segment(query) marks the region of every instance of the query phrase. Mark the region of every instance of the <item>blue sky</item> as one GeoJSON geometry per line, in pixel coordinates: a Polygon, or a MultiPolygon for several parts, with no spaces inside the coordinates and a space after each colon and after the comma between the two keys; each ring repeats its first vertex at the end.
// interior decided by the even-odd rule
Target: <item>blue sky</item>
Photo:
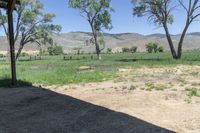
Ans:
{"type": "MultiPolygon", "coordinates": [[[[112,19],[114,28],[110,31],[105,31],[103,32],[116,33],[123,33],[127,32],[145,34],[145,35],[149,34],[158,33],[164,33],[163,29],[159,28],[154,25],[147,22],[146,18],[139,18],[133,17],[132,12],[132,6],[130,2],[132,0],[112,0],[112,7],[113,7],[115,11],[112,15],[112,19]]],[[[62,32],[67,33],[65,32],[80,31],[90,31],[90,27],[85,19],[79,16],[79,12],[76,10],[69,8],[67,4],[67,0],[41,0],[41,1],[45,6],[45,12],[48,12],[56,14],[56,17],[54,21],[56,24],[60,24],[63,28],[62,32]]],[[[182,14],[185,13],[181,10],[178,10],[174,12],[175,22],[171,27],[170,25],[170,30],[172,34],[176,34],[181,33],[182,28],[183,30],[184,20],[185,16],[182,14]]],[[[191,26],[188,32],[200,32],[200,22],[196,22],[191,25],[191,26]]]]}
{"type": "MultiPolygon", "coordinates": [[[[115,33],[122,33],[127,32],[145,34],[160,33],[164,33],[163,29],[159,28],[154,25],[149,23],[146,18],[139,18],[133,17],[132,12],[132,6],[130,2],[132,0],[112,0],[112,7],[113,7],[115,11],[112,15],[112,19],[114,28],[110,31],[106,31],[104,32],[115,33]]],[[[90,31],[89,25],[85,19],[79,16],[79,12],[76,10],[69,8],[68,9],[67,0],[41,0],[41,1],[45,6],[46,13],[47,12],[51,12],[56,14],[55,24],[56,23],[62,25],[63,29],[63,31],[62,32],[81,31],[90,31]]],[[[170,25],[170,30],[172,34],[176,34],[181,33],[184,25],[184,20],[185,16],[184,15],[184,11],[180,10],[175,10],[177,11],[174,11],[175,22],[171,27],[170,25]]],[[[196,23],[193,23],[188,31],[189,32],[200,32],[200,23],[194,22],[196,23]]]]}

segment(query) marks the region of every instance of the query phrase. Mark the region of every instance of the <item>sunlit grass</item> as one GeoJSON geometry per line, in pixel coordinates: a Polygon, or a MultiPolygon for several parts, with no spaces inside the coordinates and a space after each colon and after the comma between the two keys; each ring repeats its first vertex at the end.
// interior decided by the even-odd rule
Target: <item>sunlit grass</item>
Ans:
{"type": "MultiPolygon", "coordinates": [[[[93,59],[91,59],[91,55],[87,55],[73,56],[72,60],[68,59],[64,61],[62,56],[48,56],[42,57],[42,60],[35,60],[29,61],[29,57],[22,58],[21,60],[17,62],[17,75],[18,79],[23,81],[30,82],[34,84],[39,84],[50,85],[57,84],[61,85],[75,83],[99,82],[116,78],[117,76],[117,72],[118,68],[124,68],[129,67],[133,68],[140,67],[166,67],[164,66],[172,67],[178,65],[200,65],[200,56],[198,51],[193,52],[185,52],[182,59],[177,61],[172,59],[170,53],[149,54],[145,53],[123,54],[102,54],[102,61],[95,60],[95,54],[93,59]],[[88,66],[95,69],[91,70],[80,70],[79,68],[83,66],[88,66]]],[[[10,66],[9,62],[4,61],[0,59],[0,80],[6,79],[10,78],[10,66]]]]}

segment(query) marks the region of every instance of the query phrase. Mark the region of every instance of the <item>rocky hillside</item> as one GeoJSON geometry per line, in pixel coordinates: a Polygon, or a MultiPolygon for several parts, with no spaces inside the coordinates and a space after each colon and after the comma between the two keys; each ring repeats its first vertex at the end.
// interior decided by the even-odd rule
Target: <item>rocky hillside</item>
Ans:
{"type": "MultiPolygon", "coordinates": [[[[145,36],[140,34],[134,33],[111,34],[110,34],[105,34],[106,45],[106,49],[108,48],[112,48],[114,52],[115,51],[119,51],[124,47],[128,47],[137,46],[139,51],[145,51],[145,45],[149,42],[157,42],[161,45],[167,50],[169,49],[167,41],[164,34],[154,34],[145,36]]],[[[91,38],[91,34],[90,33],[82,32],[72,32],[70,33],[63,33],[59,35],[54,35],[53,37],[55,41],[59,45],[63,47],[65,52],[72,52],[74,47],[81,47],[82,51],[89,52],[93,52],[94,50],[94,46],[92,45],[87,45],[85,40],[89,40],[91,38]]],[[[191,33],[186,36],[184,43],[184,50],[189,50],[200,49],[200,33],[191,33]]],[[[5,37],[0,37],[0,51],[6,51],[7,47],[7,41],[5,37]]],[[[25,49],[26,51],[30,51],[37,50],[37,45],[33,44],[29,44],[31,45],[27,45],[25,49]]],[[[180,37],[180,35],[173,35],[172,37],[175,44],[177,44],[180,37]]]]}

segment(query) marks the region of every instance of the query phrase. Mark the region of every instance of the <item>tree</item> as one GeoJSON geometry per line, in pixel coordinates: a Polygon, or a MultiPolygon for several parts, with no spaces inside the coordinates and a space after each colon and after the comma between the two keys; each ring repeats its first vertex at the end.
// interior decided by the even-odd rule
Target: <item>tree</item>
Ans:
{"type": "Polygon", "coordinates": [[[186,11],[186,18],[185,25],[178,44],[178,50],[176,51],[173,43],[171,35],[169,31],[168,25],[173,23],[173,15],[172,11],[179,6],[173,6],[172,1],[173,0],[132,0],[132,2],[134,6],[133,10],[135,15],[139,17],[146,16],[148,16],[148,19],[158,26],[162,26],[164,28],[166,35],[166,37],[168,41],[172,55],[173,58],[176,59],[180,59],[182,55],[182,47],[185,36],[188,29],[192,22],[194,22],[200,15],[200,0],[177,0],[177,1],[182,8],[186,11]]]}
{"type": "Polygon", "coordinates": [[[129,51],[131,50],[127,47],[123,47],[125,48],[122,48],[122,52],[125,53],[131,52],[129,51]]]}
{"type": "Polygon", "coordinates": [[[152,43],[154,44],[152,45],[154,53],[157,53],[158,51],[158,45],[160,44],[156,43],[152,43]]]}
{"type": "Polygon", "coordinates": [[[49,55],[62,55],[63,53],[63,48],[62,47],[57,45],[58,44],[53,44],[55,45],[52,45],[48,47],[48,51],[49,55]]]}
{"type": "Polygon", "coordinates": [[[132,47],[131,47],[129,51],[132,53],[136,53],[138,48],[139,47],[134,46],[132,47]]]}
{"type": "MultiPolygon", "coordinates": [[[[21,53],[21,52],[26,44],[35,43],[39,45],[46,43],[51,40],[50,38],[50,34],[54,32],[58,32],[61,30],[61,26],[52,24],[52,21],[55,16],[54,14],[47,13],[43,13],[44,6],[43,5],[39,0],[21,0],[21,4],[20,5],[16,7],[15,20],[14,19],[16,29],[15,30],[15,36],[14,41],[15,39],[15,45],[18,39],[19,41],[19,48],[16,57],[18,59],[21,53]]],[[[1,21],[0,19],[0,24],[3,28],[6,35],[8,39],[7,22],[6,15],[4,11],[0,10],[0,15],[1,21]]]]}
{"type": "Polygon", "coordinates": [[[154,49],[153,47],[153,43],[148,43],[146,46],[146,51],[149,53],[153,53],[154,49]]]}
{"type": "Polygon", "coordinates": [[[69,0],[69,6],[72,8],[78,9],[80,11],[80,15],[84,17],[88,22],[92,31],[92,38],[90,41],[91,43],[95,45],[96,55],[97,53],[97,59],[101,60],[101,53],[104,49],[105,48],[105,44],[103,44],[103,48],[100,48],[100,44],[103,43],[102,41],[103,36],[102,31],[104,29],[108,29],[108,30],[112,29],[111,18],[110,12],[113,11],[110,4],[110,0],[69,0]],[[102,37],[102,38],[99,39],[99,37],[102,37]]]}
{"type": "Polygon", "coordinates": [[[160,47],[158,43],[151,43],[153,42],[146,44],[146,51],[149,53],[151,53],[155,52],[153,53],[163,52],[164,50],[164,49],[161,45],[160,47]]]}

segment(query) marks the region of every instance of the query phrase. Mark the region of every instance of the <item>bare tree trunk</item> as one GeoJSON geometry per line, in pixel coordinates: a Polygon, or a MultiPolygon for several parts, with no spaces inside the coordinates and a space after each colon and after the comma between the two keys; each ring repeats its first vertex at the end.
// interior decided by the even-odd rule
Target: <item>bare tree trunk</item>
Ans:
{"type": "Polygon", "coordinates": [[[97,60],[101,60],[102,59],[101,56],[101,52],[100,47],[98,43],[97,35],[98,34],[94,33],[94,37],[95,45],[96,48],[97,60]]]}
{"type": "Polygon", "coordinates": [[[18,60],[20,56],[23,49],[23,45],[21,43],[18,50],[18,51],[16,55],[16,60],[18,60]]]}
{"type": "Polygon", "coordinates": [[[96,49],[97,59],[99,60],[103,59],[101,57],[101,52],[100,47],[97,40],[97,37],[95,37],[95,45],[96,49]]]}
{"type": "Polygon", "coordinates": [[[177,56],[176,51],[173,44],[171,37],[171,36],[168,29],[167,24],[163,24],[164,30],[165,28],[166,36],[166,37],[168,41],[170,48],[170,49],[173,59],[177,59],[177,56]]]}
{"type": "Polygon", "coordinates": [[[103,59],[102,58],[100,53],[97,53],[97,59],[99,60],[103,59]]]}
{"type": "MultiPolygon", "coordinates": [[[[10,46],[11,45],[7,44],[7,49],[6,60],[9,61],[10,61],[10,46]]],[[[9,42],[9,38],[7,36],[7,42],[9,42]]]]}
{"type": "Polygon", "coordinates": [[[100,50],[98,49],[96,49],[97,59],[100,60],[102,59],[100,50]]]}
{"type": "Polygon", "coordinates": [[[191,23],[187,22],[185,27],[183,31],[178,45],[177,58],[177,59],[181,59],[182,55],[182,47],[185,36],[188,28],[190,24],[191,23]]]}
{"type": "Polygon", "coordinates": [[[97,57],[97,60],[101,60],[102,58],[101,59],[101,54],[100,45],[99,47],[97,36],[98,38],[97,32],[94,27],[93,24],[94,23],[90,20],[89,19],[89,23],[90,25],[92,30],[92,34],[94,39],[94,42],[93,42],[95,45],[97,57]]]}

